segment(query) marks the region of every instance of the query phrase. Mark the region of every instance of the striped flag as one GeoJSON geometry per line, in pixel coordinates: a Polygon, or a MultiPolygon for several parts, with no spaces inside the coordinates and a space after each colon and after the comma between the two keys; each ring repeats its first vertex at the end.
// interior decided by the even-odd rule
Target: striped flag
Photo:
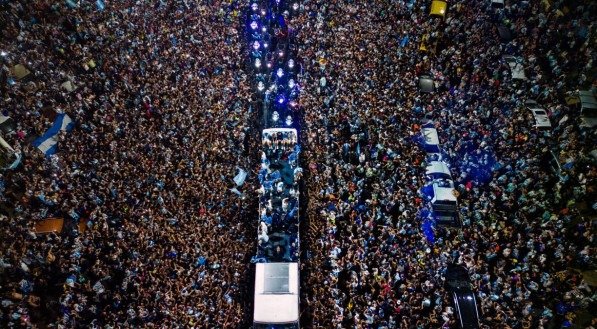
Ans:
{"type": "Polygon", "coordinates": [[[56,117],[54,122],[52,126],[41,136],[33,141],[32,145],[36,147],[42,151],[46,156],[50,156],[56,153],[57,149],[57,141],[56,137],[60,131],[65,131],[70,132],[74,127],[74,123],[68,115],[64,113],[59,113],[56,117]]]}

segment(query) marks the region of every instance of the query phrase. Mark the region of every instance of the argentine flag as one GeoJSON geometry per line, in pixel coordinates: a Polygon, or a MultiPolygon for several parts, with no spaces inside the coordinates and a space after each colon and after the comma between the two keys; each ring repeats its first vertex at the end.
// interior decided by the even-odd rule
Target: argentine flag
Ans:
{"type": "Polygon", "coordinates": [[[33,141],[32,145],[36,147],[42,151],[46,156],[50,156],[56,153],[57,147],[57,142],[56,137],[60,131],[65,131],[70,132],[74,127],[74,123],[68,115],[63,113],[59,113],[56,118],[52,126],[41,136],[33,141]]]}

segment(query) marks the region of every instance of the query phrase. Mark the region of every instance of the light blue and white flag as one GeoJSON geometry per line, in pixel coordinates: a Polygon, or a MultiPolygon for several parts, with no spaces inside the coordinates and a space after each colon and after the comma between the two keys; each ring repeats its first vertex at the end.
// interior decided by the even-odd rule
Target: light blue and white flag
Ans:
{"type": "Polygon", "coordinates": [[[70,132],[74,127],[74,123],[68,115],[63,113],[57,115],[55,120],[53,124],[43,135],[38,138],[34,140],[32,144],[43,152],[46,156],[50,156],[56,153],[57,147],[57,141],[56,137],[60,131],[65,131],[70,132]]]}
{"type": "Polygon", "coordinates": [[[247,176],[247,172],[244,170],[238,167],[237,168],[239,171],[237,175],[233,179],[237,186],[241,186],[244,182],[245,181],[247,176]]]}

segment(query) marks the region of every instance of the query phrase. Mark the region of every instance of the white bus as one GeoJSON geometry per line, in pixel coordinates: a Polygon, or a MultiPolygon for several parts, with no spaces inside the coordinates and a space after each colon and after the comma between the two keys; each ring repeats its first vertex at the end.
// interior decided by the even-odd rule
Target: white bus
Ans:
{"type": "Polygon", "coordinates": [[[257,252],[253,260],[256,264],[254,300],[254,328],[266,329],[290,329],[299,328],[299,183],[302,171],[298,164],[300,150],[296,128],[273,128],[262,130],[262,144],[263,150],[261,166],[258,177],[261,185],[259,192],[259,212],[257,252]]]}

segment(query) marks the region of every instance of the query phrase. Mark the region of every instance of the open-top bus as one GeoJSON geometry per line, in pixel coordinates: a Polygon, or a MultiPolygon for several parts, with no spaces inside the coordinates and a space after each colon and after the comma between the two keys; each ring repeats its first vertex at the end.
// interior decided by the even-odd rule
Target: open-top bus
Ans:
{"type": "Polygon", "coordinates": [[[261,167],[258,175],[261,186],[259,190],[259,218],[257,252],[252,261],[256,263],[254,311],[254,328],[299,328],[299,182],[302,172],[298,162],[300,150],[296,128],[272,128],[262,130],[262,156],[261,167]]]}

